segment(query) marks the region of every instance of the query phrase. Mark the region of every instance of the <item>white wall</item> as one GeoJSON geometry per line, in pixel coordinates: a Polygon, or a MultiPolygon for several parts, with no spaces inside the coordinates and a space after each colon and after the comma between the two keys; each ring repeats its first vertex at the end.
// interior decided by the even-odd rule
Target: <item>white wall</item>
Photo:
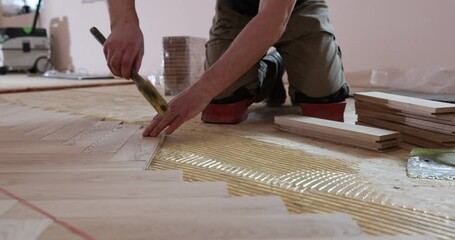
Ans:
{"type": "MultiPolygon", "coordinates": [[[[405,69],[415,67],[441,66],[455,70],[455,27],[454,0],[327,0],[332,9],[332,18],[339,43],[343,50],[346,71],[358,71],[392,67],[405,69]]],[[[159,69],[161,57],[161,37],[167,35],[187,35],[207,37],[216,0],[199,0],[195,1],[183,0],[136,0],[137,9],[140,16],[146,42],[146,53],[141,71],[142,74],[148,74],[159,69]]],[[[103,32],[107,34],[109,30],[109,23],[106,5],[102,2],[97,2],[90,4],[82,4],[80,0],[65,1],[59,0],[45,0],[45,9],[42,20],[48,26],[51,19],[67,17],[69,30],[69,54],[75,70],[85,69],[90,72],[104,72],[108,71],[99,45],[89,33],[90,26],[96,26],[103,32]]],[[[65,56],[64,43],[60,50],[65,56]]]]}
{"type": "MultiPolygon", "coordinates": [[[[202,37],[208,37],[208,32],[211,22],[215,1],[211,0],[198,0],[196,5],[193,1],[181,0],[136,0],[136,4],[141,23],[143,30],[146,46],[144,59],[140,72],[142,74],[149,74],[159,70],[161,59],[162,37],[169,35],[188,35],[202,37]]],[[[69,42],[69,54],[75,71],[86,71],[92,73],[105,73],[109,71],[106,65],[101,46],[89,33],[89,29],[93,26],[95,26],[106,35],[109,33],[109,18],[105,2],[96,2],[89,4],[82,4],[81,0],[64,1],[60,0],[45,0],[45,7],[42,17],[43,23],[50,23],[51,19],[57,18],[62,19],[66,16],[69,32],[61,31],[56,31],[54,38],[55,45],[68,45],[57,42],[69,42]]],[[[61,59],[57,58],[57,64],[64,62],[67,66],[68,56],[61,59]]],[[[64,47],[61,47],[58,51],[66,55],[64,47]]]]}

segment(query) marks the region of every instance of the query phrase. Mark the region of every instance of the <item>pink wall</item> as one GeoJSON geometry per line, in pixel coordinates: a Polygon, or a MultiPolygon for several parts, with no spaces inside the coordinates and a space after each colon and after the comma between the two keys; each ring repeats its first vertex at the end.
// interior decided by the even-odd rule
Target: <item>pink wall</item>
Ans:
{"type": "Polygon", "coordinates": [[[32,27],[34,18],[34,15],[32,14],[28,14],[10,17],[3,17],[0,13],[0,26],[3,27],[26,27],[24,26],[32,27]]]}
{"type": "Polygon", "coordinates": [[[354,71],[393,67],[403,69],[439,66],[455,70],[455,16],[454,12],[455,6],[455,0],[401,0],[397,1],[391,0],[327,0],[332,9],[332,17],[339,43],[343,48],[345,66],[348,71],[354,71]]]}
{"type": "MultiPolygon", "coordinates": [[[[402,0],[398,1],[388,0],[327,0],[332,9],[332,18],[339,43],[343,48],[345,67],[347,71],[358,71],[392,67],[405,69],[415,67],[440,66],[455,69],[455,30],[455,15],[453,11],[455,4],[455,0],[402,0]]],[[[46,26],[50,27],[50,21],[54,18],[54,24],[61,24],[60,28],[54,26],[55,45],[59,47],[55,55],[62,68],[71,63],[76,71],[86,71],[94,73],[107,72],[101,49],[97,42],[92,38],[88,31],[90,27],[96,25],[103,33],[108,33],[109,27],[106,5],[102,2],[97,2],[90,4],[82,4],[80,0],[71,1],[53,0],[46,0],[42,19],[46,26]],[[62,30],[67,24],[67,32],[62,30]]],[[[136,0],[137,5],[146,41],[146,53],[140,74],[149,74],[159,69],[161,57],[161,37],[168,35],[189,35],[203,37],[207,37],[216,0],[199,0],[195,1],[181,0],[136,0]]]]}
{"type": "MultiPolygon", "coordinates": [[[[57,49],[54,55],[58,66],[63,69],[72,68],[76,71],[85,71],[91,73],[105,73],[109,71],[106,66],[101,47],[97,41],[90,35],[89,30],[92,26],[97,26],[106,36],[109,31],[109,19],[106,4],[102,1],[89,4],[82,4],[80,0],[69,1],[53,0],[46,0],[45,10],[42,15],[42,19],[46,26],[50,27],[53,33],[54,43],[57,49]]],[[[168,35],[189,35],[203,37],[207,37],[215,4],[213,0],[198,0],[196,5],[193,1],[179,0],[168,0],[164,1],[154,0],[135,0],[141,22],[146,44],[146,51],[140,73],[148,75],[160,69],[162,43],[162,37],[168,35]]]]}

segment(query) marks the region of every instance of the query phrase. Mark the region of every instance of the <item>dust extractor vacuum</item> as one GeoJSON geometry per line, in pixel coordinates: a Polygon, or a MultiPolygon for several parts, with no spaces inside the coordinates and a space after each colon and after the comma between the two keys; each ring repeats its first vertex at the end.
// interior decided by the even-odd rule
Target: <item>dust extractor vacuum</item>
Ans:
{"type": "Polygon", "coordinates": [[[38,2],[32,27],[16,28],[10,27],[4,28],[0,28],[0,74],[5,74],[11,71],[28,71],[34,73],[43,73],[50,68],[50,41],[47,35],[46,29],[42,28],[36,28],[37,21],[41,4],[41,0],[38,2]]]}

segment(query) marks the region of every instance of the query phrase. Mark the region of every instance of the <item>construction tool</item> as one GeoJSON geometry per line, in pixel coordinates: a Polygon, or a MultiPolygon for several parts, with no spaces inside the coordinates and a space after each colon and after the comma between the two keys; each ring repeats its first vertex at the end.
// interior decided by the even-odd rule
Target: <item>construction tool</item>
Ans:
{"type": "Polygon", "coordinates": [[[433,149],[419,148],[415,148],[411,150],[410,157],[408,160],[407,171],[409,177],[417,178],[438,179],[451,180],[455,180],[455,149],[433,149]]]}
{"type": "Polygon", "coordinates": [[[455,149],[435,149],[419,148],[415,148],[411,150],[411,156],[417,156],[431,158],[432,160],[437,162],[441,164],[453,166],[455,167],[455,149]]]}
{"type": "MultiPolygon", "coordinates": [[[[147,100],[154,108],[160,115],[164,115],[168,113],[170,109],[168,104],[165,99],[161,96],[154,86],[150,82],[145,80],[139,75],[137,71],[133,69],[131,73],[131,78],[135,83],[138,89],[147,100]]],[[[96,38],[101,45],[104,45],[106,39],[102,33],[95,27],[92,27],[90,30],[91,34],[96,38]]]]}
{"type": "Polygon", "coordinates": [[[51,53],[50,39],[45,28],[37,28],[37,22],[40,11],[40,8],[42,0],[39,0],[37,4],[33,23],[32,27],[10,27],[0,28],[0,76],[12,71],[28,71],[34,73],[43,73],[50,69],[51,65],[50,57],[51,53]]]}

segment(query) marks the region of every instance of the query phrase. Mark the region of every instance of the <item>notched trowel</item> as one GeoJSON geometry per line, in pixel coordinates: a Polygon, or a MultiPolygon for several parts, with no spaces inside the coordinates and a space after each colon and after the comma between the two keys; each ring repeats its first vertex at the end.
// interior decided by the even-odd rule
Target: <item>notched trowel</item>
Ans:
{"type": "Polygon", "coordinates": [[[415,178],[435,179],[442,180],[455,180],[455,149],[436,149],[415,148],[411,150],[410,158],[408,159],[407,170],[408,177],[415,178]]]}

